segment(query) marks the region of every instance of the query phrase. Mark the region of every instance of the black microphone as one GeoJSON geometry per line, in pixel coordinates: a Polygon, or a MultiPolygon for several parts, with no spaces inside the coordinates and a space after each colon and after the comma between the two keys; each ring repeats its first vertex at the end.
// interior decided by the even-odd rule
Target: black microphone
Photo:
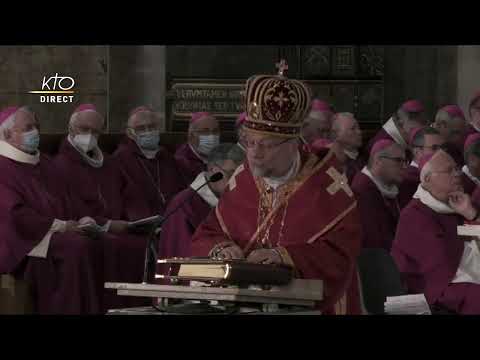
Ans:
{"type": "Polygon", "coordinates": [[[190,195],[175,208],[166,214],[157,221],[152,228],[150,232],[148,243],[146,250],[144,268],[143,283],[147,284],[151,276],[151,272],[155,270],[155,265],[157,258],[157,248],[155,232],[156,228],[160,226],[173,214],[189,201],[202,188],[208,184],[217,182],[224,178],[223,172],[216,172],[209,177],[202,185],[195,189],[193,191],[190,195]]]}
{"type": "Polygon", "coordinates": [[[224,176],[222,172],[217,172],[212,175],[207,182],[208,183],[214,182],[218,182],[219,180],[223,179],[224,176]]]}
{"type": "Polygon", "coordinates": [[[163,217],[159,222],[159,224],[161,224],[165,222],[168,218],[180,208],[196,194],[199,190],[205,186],[210,183],[214,183],[220,181],[224,177],[223,173],[219,172],[216,172],[205,181],[201,186],[196,189],[193,189],[193,192],[181,203],[174,209],[172,210],[163,217]]]}

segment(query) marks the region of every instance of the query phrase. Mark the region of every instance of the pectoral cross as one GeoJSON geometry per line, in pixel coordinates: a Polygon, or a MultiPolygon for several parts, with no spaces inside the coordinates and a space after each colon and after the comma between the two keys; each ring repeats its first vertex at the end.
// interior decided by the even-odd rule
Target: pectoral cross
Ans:
{"type": "Polygon", "coordinates": [[[336,194],[339,190],[343,190],[349,197],[353,197],[353,193],[350,188],[348,184],[348,181],[345,175],[338,172],[335,168],[331,167],[325,172],[335,181],[330,185],[326,189],[329,194],[332,195],[336,194]]]}
{"type": "Polygon", "coordinates": [[[288,70],[288,65],[286,61],[287,60],[281,59],[279,63],[276,63],[276,68],[278,68],[278,75],[283,76],[285,71],[288,70]]]}

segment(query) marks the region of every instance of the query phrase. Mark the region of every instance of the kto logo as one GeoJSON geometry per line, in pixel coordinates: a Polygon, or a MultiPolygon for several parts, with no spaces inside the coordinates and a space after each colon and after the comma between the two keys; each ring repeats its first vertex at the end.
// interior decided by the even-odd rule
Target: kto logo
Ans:
{"type": "Polygon", "coordinates": [[[54,76],[50,76],[48,79],[47,76],[43,76],[42,86],[41,90],[28,91],[29,93],[36,94],[56,94],[58,95],[40,95],[40,103],[69,103],[73,102],[73,95],[66,96],[65,94],[74,94],[75,91],[71,89],[73,89],[75,85],[75,81],[72,77],[66,76],[60,76],[57,72],[54,76]],[[62,96],[57,94],[63,94],[62,96]]]}

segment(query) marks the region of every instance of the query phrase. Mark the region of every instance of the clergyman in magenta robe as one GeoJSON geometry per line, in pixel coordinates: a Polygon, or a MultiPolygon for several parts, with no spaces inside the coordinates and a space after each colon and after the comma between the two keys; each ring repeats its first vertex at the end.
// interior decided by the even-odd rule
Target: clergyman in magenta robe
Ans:
{"type": "Polygon", "coordinates": [[[0,274],[10,273],[16,277],[25,279],[31,287],[35,312],[42,314],[103,314],[103,247],[98,241],[83,234],[78,228],[78,222],[87,215],[81,203],[76,200],[51,162],[38,151],[39,137],[37,119],[31,111],[25,108],[11,107],[3,110],[0,114],[0,167],[2,174],[0,181],[0,274]]]}
{"type": "Polygon", "coordinates": [[[414,294],[424,294],[430,306],[434,308],[438,307],[462,314],[480,314],[480,251],[474,238],[458,236],[457,227],[471,222],[478,223],[479,210],[472,205],[469,196],[463,192],[460,176],[456,163],[446,152],[439,150],[433,155],[426,155],[420,164],[421,174],[421,185],[408,206],[402,210],[391,253],[398,267],[409,293],[414,294]]]}
{"type": "Polygon", "coordinates": [[[206,171],[207,158],[212,149],[220,143],[220,129],[218,121],[213,115],[207,112],[198,112],[192,114],[188,130],[188,140],[178,148],[174,156],[176,162],[186,185],[191,184],[201,171],[206,171]]]}

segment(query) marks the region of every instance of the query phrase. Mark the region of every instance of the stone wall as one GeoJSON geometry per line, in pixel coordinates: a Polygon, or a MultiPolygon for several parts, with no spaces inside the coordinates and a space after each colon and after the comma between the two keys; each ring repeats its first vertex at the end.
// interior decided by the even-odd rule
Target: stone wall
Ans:
{"type": "MultiPolygon", "coordinates": [[[[33,107],[41,119],[42,133],[63,133],[66,128],[66,123],[73,108],[81,102],[94,102],[105,115],[107,132],[122,132],[130,108],[143,104],[150,105],[161,114],[165,113],[165,97],[168,80],[187,73],[191,78],[224,77],[246,78],[254,72],[272,73],[272,64],[282,53],[277,46],[258,46],[190,46],[176,47],[175,56],[170,56],[166,46],[0,46],[0,107],[12,104],[27,104],[33,107]],[[40,103],[40,96],[27,91],[40,90],[44,76],[52,76],[56,73],[76,79],[73,104],[40,103]]],[[[480,46],[385,46],[384,113],[386,118],[404,99],[419,98],[426,104],[428,114],[432,119],[437,108],[445,104],[458,102],[465,110],[472,93],[480,86],[480,46]]],[[[291,68],[293,75],[296,70],[291,68]]]]}
{"type": "Polygon", "coordinates": [[[151,106],[162,115],[164,111],[164,87],[165,71],[164,46],[0,46],[0,107],[17,104],[30,105],[38,115],[41,122],[41,132],[51,134],[64,133],[68,119],[73,109],[79,104],[87,102],[94,103],[105,116],[107,132],[122,132],[129,110],[135,106],[146,104],[151,106]],[[48,78],[57,74],[74,78],[75,83],[72,103],[41,103],[41,95],[28,92],[41,89],[44,76],[48,78]]]}

